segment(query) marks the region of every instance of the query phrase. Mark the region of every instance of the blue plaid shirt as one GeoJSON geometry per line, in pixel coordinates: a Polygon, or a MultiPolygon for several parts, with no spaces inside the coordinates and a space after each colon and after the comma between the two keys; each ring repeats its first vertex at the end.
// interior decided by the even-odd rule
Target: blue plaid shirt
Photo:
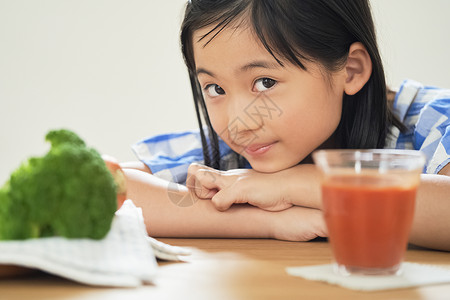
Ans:
{"type": "MultiPolygon", "coordinates": [[[[149,167],[153,174],[164,179],[175,182],[184,184],[186,181],[188,168],[190,164],[194,162],[204,164],[202,145],[199,130],[187,131],[176,133],[163,134],[148,138],[141,141],[132,146],[132,148],[138,158],[149,167]]],[[[227,166],[227,169],[239,168],[233,157],[233,151],[219,138],[220,156],[222,161],[221,165],[227,166]]]]}
{"type": "Polygon", "coordinates": [[[408,149],[413,149],[422,151],[427,157],[426,165],[424,169],[424,173],[433,174],[437,173],[450,162],[450,90],[427,86],[411,80],[405,80],[396,95],[394,102],[394,112],[408,129],[405,133],[400,133],[397,128],[392,128],[392,134],[388,138],[385,148],[408,149]]]}
{"type": "MultiPolygon", "coordinates": [[[[420,150],[426,154],[427,161],[424,173],[437,174],[444,166],[450,162],[450,90],[440,89],[433,87],[426,87],[417,82],[410,80],[404,80],[396,96],[394,103],[394,112],[407,127],[407,132],[401,134],[397,128],[392,129],[386,143],[386,148],[409,149],[420,150]]],[[[153,174],[164,179],[180,183],[185,183],[189,165],[194,162],[203,163],[203,152],[199,130],[159,135],[142,140],[131,147],[139,159],[149,167],[153,174]]],[[[232,161],[232,150],[221,140],[219,141],[222,160],[228,169],[237,168],[232,161]]]]}

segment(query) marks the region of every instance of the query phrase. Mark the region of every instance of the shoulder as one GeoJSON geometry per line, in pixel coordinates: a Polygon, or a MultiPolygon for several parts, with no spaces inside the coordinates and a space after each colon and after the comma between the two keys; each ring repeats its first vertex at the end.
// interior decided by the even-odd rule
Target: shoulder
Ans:
{"type": "Polygon", "coordinates": [[[450,100],[450,89],[437,87],[428,85],[424,85],[416,81],[407,79],[403,81],[398,91],[395,96],[393,107],[394,112],[402,121],[406,121],[413,116],[419,115],[424,108],[428,106],[436,110],[442,114],[447,114],[448,112],[450,100]]]}
{"type": "Polygon", "coordinates": [[[450,89],[427,86],[411,80],[405,80],[402,84],[395,98],[394,102],[393,111],[397,115],[407,128],[406,132],[399,134],[396,144],[396,148],[408,148],[420,150],[427,156],[427,160],[426,173],[437,173],[447,165],[450,161],[450,89]]]}

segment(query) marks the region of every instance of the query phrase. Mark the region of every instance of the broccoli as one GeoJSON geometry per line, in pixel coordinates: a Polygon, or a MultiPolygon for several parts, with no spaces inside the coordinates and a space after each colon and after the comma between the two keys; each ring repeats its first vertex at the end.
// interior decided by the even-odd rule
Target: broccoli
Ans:
{"type": "Polygon", "coordinates": [[[86,147],[85,143],[73,132],[65,129],[49,131],[45,139],[51,143],[51,148],[47,154],[42,157],[34,157],[30,158],[11,174],[10,178],[0,190],[0,240],[12,240],[56,236],[71,238],[83,238],[100,239],[104,237],[110,229],[112,220],[117,209],[116,185],[112,176],[100,155],[95,149],[86,147]]]}

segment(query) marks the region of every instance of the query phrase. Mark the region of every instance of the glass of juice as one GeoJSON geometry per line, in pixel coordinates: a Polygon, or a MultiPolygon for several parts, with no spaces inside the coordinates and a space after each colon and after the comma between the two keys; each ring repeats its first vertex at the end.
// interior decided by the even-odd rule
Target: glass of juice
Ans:
{"type": "Polygon", "coordinates": [[[320,150],[313,153],[313,159],[322,176],[321,186],[323,211],[333,255],[335,272],[346,275],[354,274],[367,275],[387,275],[398,274],[401,270],[401,265],[407,246],[414,213],[416,191],[420,181],[420,175],[424,167],[425,157],[421,152],[412,150],[397,150],[382,149],[378,150],[320,150]]]}

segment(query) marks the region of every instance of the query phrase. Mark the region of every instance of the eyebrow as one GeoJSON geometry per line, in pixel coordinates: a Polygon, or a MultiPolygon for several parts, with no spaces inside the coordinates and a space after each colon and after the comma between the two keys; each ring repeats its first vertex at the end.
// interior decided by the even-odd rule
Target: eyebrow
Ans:
{"type": "MultiPolygon", "coordinates": [[[[250,70],[259,68],[266,69],[272,69],[270,70],[277,69],[281,67],[282,67],[279,63],[265,61],[259,60],[255,61],[253,61],[249,63],[244,65],[238,69],[240,73],[241,72],[245,72],[250,70]]],[[[204,74],[208,75],[212,77],[216,77],[214,73],[204,68],[200,68],[202,67],[196,69],[196,73],[197,75],[202,74],[204,74]]]]}
{"type": "Polygon", "coordinates": [[[265,61],[257,60],[259,61],[254,61],[247,64],[241,67],[240,70],[242,72],[248,71],[252,69],[260,68],[267,69],[277,69],[280,67],[281,67],[278,63],[265,61]]]}
{"type": "Polygon", "coordinates": [[[212,77],[215,77],[214,73],[204,68],[197,68],[196,71],[197,77],[200,74],[204,74],[208,75],[212,77]]]}

